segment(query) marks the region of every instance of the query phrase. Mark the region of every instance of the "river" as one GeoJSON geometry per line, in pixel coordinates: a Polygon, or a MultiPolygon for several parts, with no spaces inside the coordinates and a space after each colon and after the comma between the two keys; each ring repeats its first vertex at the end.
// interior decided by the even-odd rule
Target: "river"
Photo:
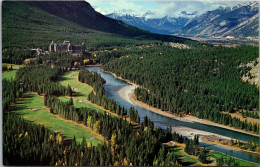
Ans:
{"type": "MultiPolygon", "coordinates": [[[[119,96],[118,91],[122,88],[129,85],[129,84],[122,80],[116,78],[110,74],[100,71],[100,67],[88,67],[87,70],[95,72],[100,73],[102,78],[106,80],[106,84],[104,86],[105,91],[110,99],[114,100],[121,106],[128,109],[133,106],[138,112],[140,116],[141,122],[145,116],[146,116],[154,122],[155,127],[159,127],[165,129],[170,126],[174,128],[180,126],[213,133],[232,138],[245,141],[254,141],[259,143],[259,137],[231,130],[213,126],[198,123],[186,122],[173,119],[157,114],[148,110],[132,104],[127,101],[123,99],[119,96]]],[[[260,163],[260,158],[259,154],[244,151],[236,150],[230,150],[229,148],[218,145],[208,144],[200,142],[200,146],[214,150],[223,153],[227,154],[231,156],[246,160],[248,161],[260,163]]]]}

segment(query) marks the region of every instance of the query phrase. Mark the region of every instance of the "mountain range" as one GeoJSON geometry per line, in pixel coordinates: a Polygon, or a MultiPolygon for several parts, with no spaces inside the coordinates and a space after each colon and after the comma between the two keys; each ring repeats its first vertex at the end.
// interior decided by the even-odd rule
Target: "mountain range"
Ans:
{"type": "Polygon", "coordinates": [[[166,16],[161,18],[148,18],[144,16],[140,16],[133,14],[126,14],[116,13],[112,13],[107,15],[105,16],[107,16],[114,19],[123,21],[125,23],[130,25],[135,26],[142,29],[147,30],[154,33],[165,34],[171,34],[176,31],[183,27],[189,20],[189,18],[183,17],[170,17],[166,16]]]}
{"type": "Polygon", "coordinates": [[[217,38],[239,38],[254,37],[258,37],[259,27],[259,23],[258,2],[247,2],[233,7],[220,7],[215,10],[206,12],[205,14],[196,17],[190,20],[178,31],[173,34],[187,37],[194,37],[217,38]]]}
{"type": "MultiPolygon", "coordinates": [[[[191,16],[187,17],[173,17],[151,18],[152,14],[148,12],[149,18],[146,17],[146,15],[141,16],[132,12],[129,14],[123,12],[119,13],[114,12],[106,15],[107,16],[114,19],[120,20],[127,24],[135,26],[142,29],[147,30],[151,32],[162,34],[172,34],[177,36],[188,37],[220,38],[258,38],[259,27],[259,23],[258,2],[248,2],[244,3],[231,7],[220,7],[216,9],[194,17],[191,16]]],[[[196,13],[192,14],[195,15],[196,13]]],[[[185,11],[182,12],[185,13],[185,11]]]]}
{"type": "Polygon", "coordinates": [[[83,0],[81,1],[4,1],[2,4],[2,39],[3,47],[16,47],[20,48],[27,47],[47,47],[52,40],[59,41],[68,40],[77,43],[85,41],[87,46],[90,47],[94,46],[97,47],[101,46],[105,47],[117,45],[122,45],[133,42],[137,43],[141,40],[153,40],[175,42],[191,41],[182,38],[166,35],[155,34],[124,23],[122,21],[109,18],[95,11],[89,3],[83,0]]]}

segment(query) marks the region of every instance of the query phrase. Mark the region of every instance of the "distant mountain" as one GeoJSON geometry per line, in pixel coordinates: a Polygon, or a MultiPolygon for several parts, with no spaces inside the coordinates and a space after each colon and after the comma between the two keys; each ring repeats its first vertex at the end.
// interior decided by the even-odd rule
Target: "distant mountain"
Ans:
{"type": "Polygon", "coordinates": [[[189,18],[183,17],[176,17],[178,18],[172,17],[168,17],[168,16],[160,18],[152,18],[153,14],[151,11],[147,12],[143,15],[141,16],[131,12],[132,11],[128,11],[129,14],[119,12],[117,13],[112,13],[105,16],[107,16],[114,19],[123,21],[125,23],[130,25],[135,26],[144,30],[147,30],[154,33],[165,34],[171,34],[176,31],[183,27],[189,20],[189,18]]]}
{"type": "Polygon", "coordinates": [[[148,33],[135,27],[124,24],[122,21],[111,19],[95,11],[89,3],[83,0],[79,1],[37,1],[29,2],[29,4],[33,6],[41,9],[51,14],[70,21],[83,26],[89,28],[96,30],[112,33],[122,34],[126,35],[136,35],[148,33]]]}
{"type": "Polygon", "coordinates": [[[254,37],[258,37],[259,27],[259,23],[258,2],[247,2],[233,7],[220,7],[215,10],[206,12],[206,13],[195,17],[187,22],[184,27],[174,33],[176,35],[187,37],[195,37],[218,38],[239,38],[254,37]]]}
{"type": "Polygon", "coordinates": [[[154,40],[183,43],[185,41],[191,41],[182,38],[155,34],[124,23],[121,21],[109,18],[95,11],[89,3],[83,0],[81,1],[3,1],[2,6],[2,39],[3,47],[17,47],[21,48],[26,47],[47,47],[51,40],[59,41],[68,40],[77,43],[86,42],[87,46],[92,47],[122,45],[130,40],[136,40],[137,42],[141,42],[141,40],[154,40]]]}

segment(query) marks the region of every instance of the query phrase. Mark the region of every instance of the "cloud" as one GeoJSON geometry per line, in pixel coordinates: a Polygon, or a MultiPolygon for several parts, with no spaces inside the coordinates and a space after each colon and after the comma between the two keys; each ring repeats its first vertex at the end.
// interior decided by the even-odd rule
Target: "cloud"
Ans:
{"type": "Polygon", "coordinates": [[[205,13],[206,11],[213,10],[221,6],[231,6],[235,5],[239,3],[243,3],[243,1],[217,1],[213,0],[195,1],[185,1],[181,0],[177,1],[143,1],[111,0],[110,1],[104,0],[87,0],[95,9],[97,11],[105,15],[110,13],[117,12],[122,13],[135,14],[139,16],[142,16],[146,14],[146,18],[152,17],[157,18],[168,16],[173,17],[194,17],[195,15],[199,15],[205,13]]]}
{"type": "Polygon", "coordinates": [[[137,3],[133,1],[119,0],[103,1],[93,0],[87,0],[87,2],[88,2],[93,6],[95,10],[103,14],[107,14],[109,13],[121,11],[128,12],[134,11],[138,13],[144,13],[146,12],[148,8],[145,6],[140,5],[136,4],[137,3]]]}

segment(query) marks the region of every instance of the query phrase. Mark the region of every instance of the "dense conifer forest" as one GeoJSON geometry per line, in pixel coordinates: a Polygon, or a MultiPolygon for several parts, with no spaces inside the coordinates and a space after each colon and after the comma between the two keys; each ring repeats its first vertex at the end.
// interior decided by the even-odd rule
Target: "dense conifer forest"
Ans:
{"type": "MultiPolygon", "coordinates": [[[[226,111],[230,113],[242,110],[244,116],[249,116],[257,118],[259,113],[251,110],[258,110],[259,106],[259,90],[255,85],[251,85],[247,82],[242,82],[240,77],[245,73],[245,68],[238,66],[242,63],[246,63],[256,59],[259,53],[258,48],[248,46],[233,48],[214,47],[205,49],[191,49],[187,50],[175,49],[164,47],[147,48],[140,51],[129,50],[126,54],[120,54],[120,59],[114,58],[103,66],[104,71],[110,71],[141,86],[134,91],[137,99],[159,109],[177,114],[188,114],[213,121],[219,123],[237,128],[259,133],[259,124],[254,124],[243,121],[237,118],[232,118],[230,114],[221,112],[226,111]]],[[[107,58],[103,59],[104,54],[100,54],[101,62],[106,62],[107,58]]]]}
{"type": "MultiPolygon", "coordinates": [[[[175,153],[179,150],[168,147],[169,143],[175,142],[182,146],[186,157],[196,157],[203,165],[213,161],[208,158],[209,150],[199,147],[199,136],[190,139],[177,133],[172,133],[172,128],[163,129],[155,127],[153,123],[146,115],[141,123],[138,111],[131,107],[128,111],[113,100],[109,99],[104,88],[105,80],[98,74],[87,70],[84,65],[101,63],[104,70],[112,72],[141,86],[134,91],[137,99],[154,107],[180,115],[191,115],[248,131],[259,133],[259,124],[245,121],[231,117],[232,112],[240,112],[245,117],[259,118],[259,91],[257,87],[241,81],[241,77],[251,69],[240,65],[256,59],[259,54],[258,47],[244,46],[235,48],[213,47],[212,45],[177,37],[153,34],[125,24],[117,20],[112,21],[100,15],[96,15],[96,19],[100,19],[100,23],[96,24],[87,17],[83,19],[73,16],[82,16],[85,11],[94,11],[90,5],[84,1],[73,4],[59,5],[61,2],[3,2],[3,33],[2,63],[25,65],[17,69],[3,65],[2,69],[5,73],[14,69],[16,73],[14,78],[2,80],[3,135],[3,165],[95,166],[175,166],[188,165],[184,158],[175,153]],[[96,145],[86,141],[84,136],[82,141],[75,137],[69,140],[61,133],[52,130],[35,122],[28,121],[21,115],[12,110],[28,92],[36,93],[38,97],[42,97],[42,102],[48,114],[89,129],[95,134],[101,136],[103,141],[96,145]],[[76,107],[73,100],[77,95],[70,85],[64,86],[58,83],[59,77],[74,70],[79,70],[77,81],[90,85],[92,90],[87,98],[89,103],[93,103],[103,107],[102,111],[84,107],[76,107]],[[32,53],[32,48],[40,48],[46,51],[52,39],[58,43],[64,40],[68,40],[74,44],[85,43],[87,48],[78,56],[73,56],[69,53],[62,53],[58,52],[38,55],[32,53]],[[170,47],[169,42],[186,44],[191,49],[181,49],[170,47]],[[69,99],[65,103],[62,98],[69,99]],[[66,13],[71,10],[75,13],[66,13]]],[[[217,166],[238,166],[239,162],[231,157],[227,159],[221,157],[216,159],[217,166]]],[[[253,142],[248,143],[231,140],[232,145],[238,145],[242,148],[247,148],[254,152],[260,146],[253,142]]]]}
{"type": "Polygon", "coordinates": [[[105,82],[101,77],[101,76],[96,73],[92,72],[90,72],[84,68],[85,69],[81,69],[79,73],[78,80],[81,82],[86,83],[92,86],[93,87],[93,91],[89,94],[88,99],[92,102],[101,106],[104,107],[104,108],[116,113],[117,115],[121,116],[126,115],[126,110],[115,102],[114,100],[108,99],[108,98],[103,87],[103,85],[105,82]]]}
{"type": "MultiPolygon", "coordinates": [[[[54,66],[48,64],[36,65],[29,65],[18,70],[15,79],[9,80],[3,80],[3,104],[4,119],[3,140],[4,164],[8,165],[96,165],[180,165],[182,161],[170,151],[161,146],[161,143],[173,140],[181,143],[194,142],[176,133],[172,134],[170,129],[164,130],[154,127],[153,123],[146,117],[136,130],[132,125],[123,118],[117,117],[113,117],[109,114],[105,112],[100,112],[86,108],[74,108],[72,97],[69,102],[61,102],[57,96],[72,96],[72,91],[70,86],[64,87],[55,82],[58,76],[63,74],[66,68],[61,63],[54,66]],[[96,146],[92,146],[91,143],[87,143],[83,138],[82,144],[77,143],[75,138],[72,140],[64,140],[63,136],[59,133],[51,131],[42,126],[32,123],[26,121],[20,116],[8,111],[9,105],[15,103],[16,99],[21,98],[26,91],[38,92],[38,95],[44,95],[44,103],[49,109],[51,114],[57,114],[59,117],[81,123],[90,128],[95,132],[104,136],[105,141],[96,146]]],[[[104,81],[98,74],[89,72],[85,69],[82,69],[78,79],[93,86],[95,92],[93,96],[97,97],[97,102],[101,99],[107,99],[103,87],[104,81]]],[[[126,114],[126,110],[123,109],[113,101],[104,101],[109,110],[120,115],[126,114]]],[[[132,107],[130,110],[130,119],[135,122],[140,123],[140,118],[137,112],[132,107]]]]}
{"type": "MultiPolygon", "coordinates": [[[[69,86],[65,87],[57,83],[58,76],[63,74],[69,70],[76,69],[80,67],[87,55],[80,57],[74,57],[67,54],[53,54],[52,56],[38,57],[37,61],[19,69],[14,80],[3,80],[3,95],[4,129],[4,164],[10,165],[94,165],[182,165],[184,162],[170,150],[161,145],[172,140],[186,145],[184,150],[187,154],[197,156],[202,163],[209,163],[207,156],[208,150],[198,148],[198,135],[192,140],[175,133],[172,134],[170,128],[163,130],[155,127],[152,121],[145,117],[142,124],[137,111],[133,108],[128,111],[112,100],[108,99],[103,86],[105,82],[99,74],[81,68],[79,72],[78,80],[93,87],[93,91],[89,94],[88,99],[93,102],[118,115],[120,117],[113,117],[110,113],[96,111],[88,108],[76,108],[73,103],[73,89],[69,86]],[[47,129],[43,126],[27,122],[19,116],[9,112],[9,106],[14,103],[28,91],[35,92],[44,97],[44,105],[48,107],[50,113],[57,115],[62,118],[76,122],[90,128],[96,133],[101,135],[106,139],[97,146],[93,146],[83,140],[81,144],[77,143],[75,138],[71,140],[65,140],[61,134],[47,129]],[[62,102],[58,96],[68,96],[72,98],[67,102],[62,102]],[[138,128],[126,121],[127,112],[130,119],[138,128]],[[17,157],[14,162],[11,157],[17,157]]],[[[227,111],[231,113],[239,109],[243,109],[244,115],[255,117],[248,110],[258,107],[256,103],[251,101],[257,98],[255,86],[242,82],[234,74],[242,75],[244,69],[238,68],[239,64],[250,61],[256,57],[257,49],[250,47],[240,48],[238,52],[224,48],[209,49],[206,57],[200,54],[200,50],[173,50],[165,46],[161,46],[160,51],[157,47],[144,49],[142,56],[138,55],[127,56],[123,54],[135,53],[133,50],[120,54],[119,58],[109,58],[109,62],[104,65],[104,70],[109,70],[142,86],[136,89],[135,93],[139,100],[164,110],[169,110],[178,114],[190,114],[228,125],[256,132],[260,131],[258,125],[245,122],[233,118],[228,114],[224,114],[219,111],[227,111]],[[223,93],[228,90],[233,96],[227,95],[223,97],[219,91],[223,93]],[[225,82],[236,85],[230,88],[225,82]],[[197,69],[194,63],[200,63],[197,69]],[[233,59],[233,64],[226,60],[233,59]],[[174,103],[167,102],[178,102],[176,107],[174,103]],[[157,65],[164,62],[164,66],[157,65]],[[232,111],[228,110],[232,104],[232,111]],[[236,54],[223,54],[227,52],[236,54]],[[244,56],[247,52],[250,56],[244,56]],[[235,57],[240,56],[238,61],[235,57]],[[140,67],[140,71],[135,70],[140,67]],[[193,111],[190,106],[194,107],[193,111]],[[215,83],[219,83],[218,87],[215,83]]],[[[216,163],[238,165],[231,157],[229,161],[219,158],[216,163]]],[[[103,52],[97,56],[103,62],[102,56],[103,52]]],[[[250,148],[255,149],[255,145],[251,143],[250,148]]]]}

